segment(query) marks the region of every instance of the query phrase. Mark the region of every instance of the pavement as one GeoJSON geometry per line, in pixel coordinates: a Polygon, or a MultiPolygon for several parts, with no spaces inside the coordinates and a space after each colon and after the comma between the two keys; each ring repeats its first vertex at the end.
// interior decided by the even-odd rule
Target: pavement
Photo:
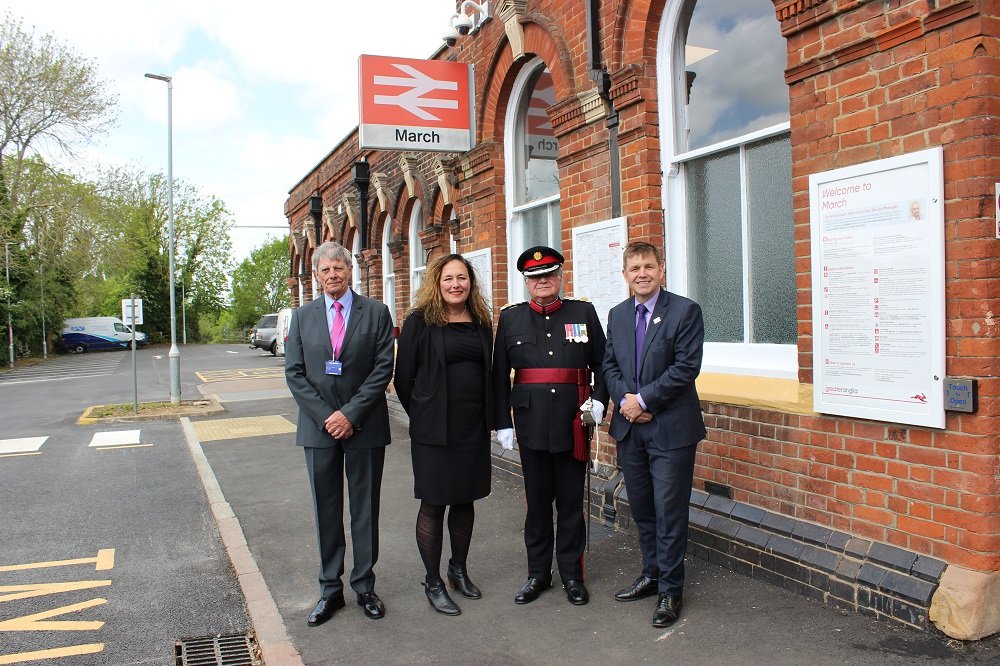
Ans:
{"type": "Polygon", "coordinates": [[[687,580],[682,617],[669,629],[656,629],[649,625],[656,597],[632,603],[615,602],[613,592],[633,582],[641,562],[634,535],[596,528],[586,558],[586,579],[592,602],[582,607],[570,605],[558,583],[531,605],[518,606],[512,600],[527,575],[523,541],[524,493],[517,481],[494,476],[492,495],[476,503],[476,524],[468,566],[471,579],[484,591],[481,601],[452,596],[463,610],[459,617],[437,615],[427,602],[420,584],[424,574],[415,544],[414,525],[419,503],[413,497],[407,429],[400,419],[392,423],[393,444],[387,449],[382,495],[380,542],[376,589],[388,608],[385,619],[367,620],[347,588],[347,606],[321,627],[307,627],[306,618],[318,599],[318,555],[311,498],[302,450],[293,444],[297,405],[272,374],[205,382],[198,390],[219,397],[225,413],[182,420],[182,425],[242,589],[266,666],[284,666],[370,663],[393,664],[567,664],[579,663],[792,664],[934,664],[1000,663],[1000,638],[962,644],[931,630],[922,632],[838,610],[692,557],[687,560],[687,580]]]}

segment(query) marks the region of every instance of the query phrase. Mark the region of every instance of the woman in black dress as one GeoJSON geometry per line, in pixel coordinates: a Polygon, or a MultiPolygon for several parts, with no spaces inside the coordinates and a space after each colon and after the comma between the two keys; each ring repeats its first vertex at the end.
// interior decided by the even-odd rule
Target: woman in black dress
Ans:
{"type": "Polygon", "coordinates": [[[490,371],[492,351],[492,317],[471,264],[459,254],[451,254],[435,260],[428,267],[415,304],[404,323],[398,342],[394,387],[402,405],[408,413],[415,495],[421,502],[416,524],[417,545],[426,570],[425,594],[436,611],[455,616],[462,612],[451,598],[440,575],[444,521],[446,509],[451,548],[447,577],[450,587],[467,598],[478,599],[482,594],[469,578],[466,565],[474,523],[474,501],[489,495],[491,484],[490,432],[493,428],[490,371]]]}

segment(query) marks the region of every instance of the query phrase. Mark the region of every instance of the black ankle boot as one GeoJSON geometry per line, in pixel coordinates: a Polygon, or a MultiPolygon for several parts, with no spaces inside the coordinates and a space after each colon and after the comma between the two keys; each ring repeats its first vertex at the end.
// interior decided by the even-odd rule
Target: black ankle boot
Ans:
{"type": "Polygon", "coordinates": [[[438,612],[447,615],[455,616],[461,614],[461,610],[450,597],[445,587],[444,582],[439,579],[436,581],[428,581],[422,584],[425,588],[425,593],[429,603],[438,612]]]}
{"type": "Polygon", "coordinates": [[[483,595],[478,588],[469,578],[464,563],[455,563],[449,560],[448,573],[448,581],[451,588],[461,593],[464,597],[472,599],[480,599],[483,595]]]}

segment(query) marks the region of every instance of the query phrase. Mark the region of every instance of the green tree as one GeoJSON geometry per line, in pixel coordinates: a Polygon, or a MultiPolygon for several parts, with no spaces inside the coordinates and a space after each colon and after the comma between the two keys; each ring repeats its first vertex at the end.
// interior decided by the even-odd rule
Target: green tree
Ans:
{"type": "Polygon", "coordinates": [[[284,236],[270,241],[252,251],[250,257],[244,260],[233,273],[232,290],[229,313],[233,327],[246,328],[255,324],[261,315],[274,312],[290,305],[290,296],[287,285],[289,274],[289,260],[288,237],[284,236]]]}

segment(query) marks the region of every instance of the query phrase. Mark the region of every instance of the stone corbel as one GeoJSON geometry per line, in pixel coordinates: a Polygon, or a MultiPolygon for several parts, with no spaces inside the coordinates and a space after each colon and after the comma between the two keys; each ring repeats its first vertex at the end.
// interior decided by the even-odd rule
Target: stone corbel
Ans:
{"type": "Polygon", "coordinates": [[[382,211],[389,211],[389,178],[387,174],[381,173],[373,173],[371,176],[371,183],[374,188],[382,211]]]}
{"type": "Polygon", "coordinates": [[[334,238],[336,227],[336,210],[332,207],[324,207],[323,212],[323,224],[329,233],[329,238],[334,238]]]}
{"type": "Polygon", "coordinates": [[[497,8],[497,15],[504,25],[504,29],[510,44],[514,60],[518,59],[525,54],[524,39],[524,34],[521,22],[526,12],[527,0],[499,0],[497,8]]]}
{"type": "Polygon", "coordinates": [[[442,199],[445,205],[453,205],[454,197],[454,188],[457,184],[457,180],[453,173],[452,162],[451,158],[445,159],[436,156],[433,160],[433,168],[436,180],[441,193],[442,199]]]}
{"type": "Polygon", "coordinates": [[[400,157],[398,162],[406,185],[408,198],[413,198],[417,196],[418,173],[418,164],[419,160],[417,156],[411,153],[403,153],[400,157]]]}
{"type": "Polygon", "coordinates": [[[400,259],[403,255],[405,243],[402,239],[396,239],[388,242],[387,245],[390,253],[394,260],[400,259]]]}
{"type": "Polygon", "coordinates": [[[303,235],[307,243],[307,247],[315,248],[317,246],[316,241],[315,225],[312,222],[311,218],[306,220],[303,229],[303,235]]]}
{"type": "Polygon", "coordinates": [[[357,228],[356,219],[359,203],[359,196],[355,193],[351,192],[342,194],[342,203],[345,209],[350,228],[357,228]]]}

